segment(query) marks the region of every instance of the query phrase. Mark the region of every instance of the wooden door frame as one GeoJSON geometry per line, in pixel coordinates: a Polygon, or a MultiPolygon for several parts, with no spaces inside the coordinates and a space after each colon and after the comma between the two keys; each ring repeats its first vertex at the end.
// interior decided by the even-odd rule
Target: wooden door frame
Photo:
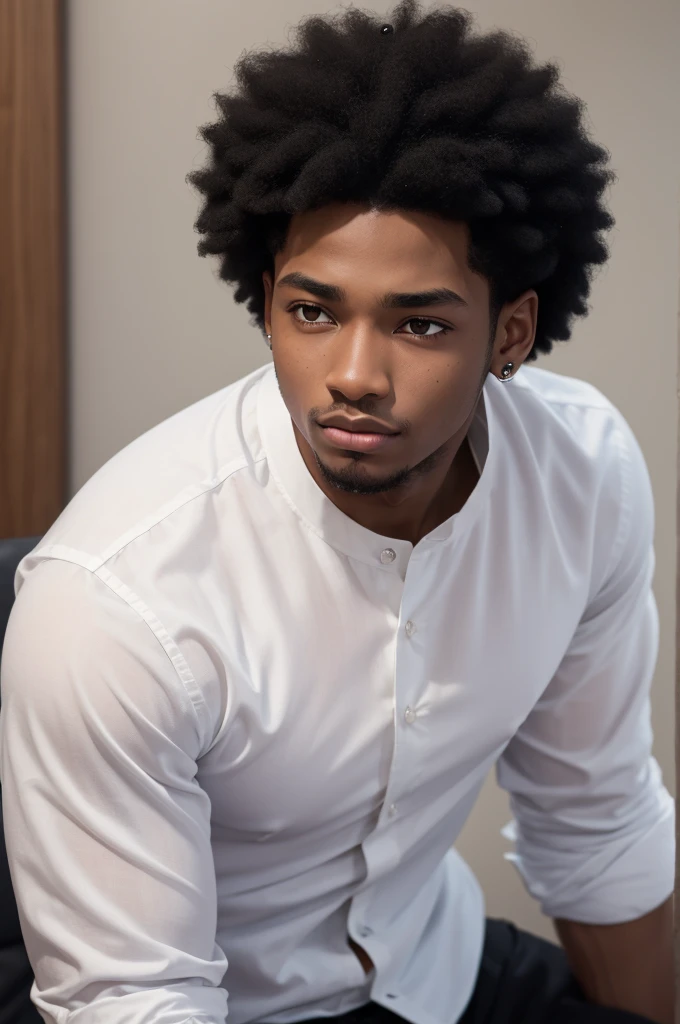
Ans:
{"type": "Polygon", "coordinates": [[[46,531],[66,504],[67,464],[66,385],[66,277],[64,139],[63,6],[61,0],[0,0],[0,538],[37,535],[46,531]]]}

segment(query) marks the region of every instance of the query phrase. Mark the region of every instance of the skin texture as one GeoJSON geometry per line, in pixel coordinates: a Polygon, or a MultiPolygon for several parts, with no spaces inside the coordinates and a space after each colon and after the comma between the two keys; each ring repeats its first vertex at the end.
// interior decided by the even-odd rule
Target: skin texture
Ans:
{"type": "MultiPolygon", "coordinates": [[[[490,338],[489,283],[467,265],[468,231],[466,225],[421,212],[376,212],[366,205],[336,203],[293,217],[284,249],[275,257],[274,273],[264,272],[266,331],[271,335],[275,371],[304,463],[320,488],[337,507],[356,522],[381,535],[416,543],[464,505],[479,479],[466,439],[488,372],[498,375],[508,361],[516,374],[533,347],[539,297],[532,289],[501,307],[494,335],[490,338]],[[332,447],[315,421],[335,413],[372,416],[402,434],[386,447],[366,454],[332,447]],[[466,302],[388,309],[379,300],[389,292],[419,292],[437,288],[451,288],[466,302]],[[343,301],[326,299],[280,280],[294,271],[345,291],[343,301]]],[[[636,1012],[662,1024],[672,1024],[672,943],[670,910],[665,906],[637,921],[604,927],[561,921],[556,925],[574,972],[591,1001],[636,1012]]],[[[348,937],[348,941],[367,973],[374,967],[367,953],[348,937]]]]}
{"type": "Polygon", "coordinates": [[[673,947],[673,901],[672,896],[652,912],[634,921],[613,925],[595,926],[560,920],[555,922],[556,930],[568,956],[571,968],[591,1002],[636,1013],[658,1024],[674,1024],[673,947]]]}
{"type": "Polygon", "coordinates": [[[375,532],[415,543],[463,505],[477,480],[468,445],[463,445],[488,371],[498,374],[509,360],[517,370],[533,346],[538,300],[533,290],[502,308],[492,350],[489,354],[489,283],[467,267],[467,226],[421,213],[379,213],[362,206],[336,204],[293,218],[286,245],[275,261],[276,285],[268,271],[263,276],[266,297],[265,318],[281,393],[291,415],[295,435],[304,461],[321,489],[346,515],[375,532]],[[371,415],[403,433],[388,449],[369,453],[347,453],[331,446],[315,421],[336,412],[371,415]],[[409,309],[384,309],[378,300],[387,292],[411,292],[445,287],[455,290],[468,304],[467,308],[449,304],[409,309]],[[342,288],[347,295],[344,303],[324,301],[301,289],[277,284],[280,278],[294,271],[342,288]],[[317,311],[289,310],[292,303],[302,300],[317,305],[317,311]],[[439,326],[422,320],[429,315],[449,329],[443,335],[439,326]]]}

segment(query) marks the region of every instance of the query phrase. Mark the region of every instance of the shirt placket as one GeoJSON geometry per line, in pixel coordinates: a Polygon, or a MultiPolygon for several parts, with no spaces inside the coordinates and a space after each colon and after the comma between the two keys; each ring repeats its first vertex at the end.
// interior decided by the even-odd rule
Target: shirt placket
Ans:
{"type": "MultiPolygon", "coordinates": [[[[348,920],[348,927],[351,938],[365,949],[379,970],[387,948],[376,931],[371,916],[373,881],[378,876],[384,878],[398,864],[403,851],[397,838],[397,825],[401,812],[401,799],[412,786],[414,775],[419,772],[419,749],[422,739],[417,703],[422,674],[415,669],[411,649],[412,639],[419,628],[414,616],[409,617],[409,608],[413,606],[418,587],[417,578],[414,574],[415,565],[411,564],[403,589],[396,640],[395,663],[393,682],[393,750],[389,774],[383,802],[374,830],[363,840],[362,849],[367,869],[366,877],[359,892],[352,898],[348,920]]],[[[383,562],[391,549],[381,555],[383,562]]]]}

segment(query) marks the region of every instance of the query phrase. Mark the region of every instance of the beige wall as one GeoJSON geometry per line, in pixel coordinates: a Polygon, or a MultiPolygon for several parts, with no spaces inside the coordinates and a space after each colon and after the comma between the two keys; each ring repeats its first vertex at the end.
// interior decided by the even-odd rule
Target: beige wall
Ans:
{"type": "MultiPolygon", "coordinates": [[[[269,351],[209,262],[196,257],[193,229],[197,200],[183,178],[204,160],[196,126],[212,118],[211,93],[230,85],[232,65],[243,49],[266,42],[278,45],[302,14],[335,9],[325,0],[70,0],[68,11],[71,304],[70,360],[71,452],[70,495],[103,463],[139,434],[186,405],[236,379],[270,359],[269,351]]],[[[590,381],[602,389],[626,414],[647,457],[656,497],[658,566],[655,586],[661,614],[661,646],[654,698],[655,749],[669,786],[673,790],[673,715],[676,443],[676,369],[680,139],[678,129],[680,4],[665,0],[469,0],[482,28],[508,27],[529,38],[540,58],[560,61],[566,87],[585,98],[596,139],[608,147],[619,178],[609,201],[618,223],[611,236],[613,258],[594,283],[591,317],[577,325],[573,340],[541,364],[590,381]]],[[[507,800],[490,779],[459,844],[485,887],[489,914],[512,917],[524,926],[550,936],[553,932],[501,853],[509,847],[498,832],[508,817],[507,800]]],[[[389,11],[387,0],[372,0],[375,11],[389,11]]]]}

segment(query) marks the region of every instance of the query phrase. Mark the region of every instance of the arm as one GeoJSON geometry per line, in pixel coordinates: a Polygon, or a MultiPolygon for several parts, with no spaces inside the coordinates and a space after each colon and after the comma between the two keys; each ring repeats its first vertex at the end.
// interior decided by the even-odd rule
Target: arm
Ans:
{"type": "Polygon", "coordinates": [[[55,560],[40,565],[24,584],[13,607],[3,650],[0,727],[2,787],[8,857],[26,948],[36,978],[32,998],[45,1018],[59,1024],[124,1024],[224,1024],[228,996],[221,985],[226,966],[224,954],[215,943],[217,903],[210,835],[210,802],[195,780],[196,763],[208,731],[204,709],[189,695],[169,655],[142,615],[102,580],[81,566],[55,560]]]}
{"type": "Polygon", "coordinates": [[[673,905],[670,897],[660,907],[633,921],[620,924],[598,926],[560,920],[554,922],[572,969],[586,995],[595,1003],[636,1013],[660,1024],[674,1024],[673,951],[673,905]]]}
{"type": "Polygon", "coordinates": [[[517,848],[508,858],[515,862],[531,894],[541,901],[543,913],[554,918],[575,975],[592,1001],[636,1012],[662,1024],[669,1024],[673,991],[670,904],[674,875],[674,803],[662,783],[659,767],[653,757],[649,693],[658,651],[658,616],[651,587],[654,569],[652,492],[643,457],[628,426],[621,422],[618,432],[622,486],[614,494],[612,482],[606,487],[621,510],[619,524],[604,521],[595,542],[608,545],[612,553],[568,649],[549,686],[502,755],[497,767],[499,784],[510,792],[517,848]]]}

